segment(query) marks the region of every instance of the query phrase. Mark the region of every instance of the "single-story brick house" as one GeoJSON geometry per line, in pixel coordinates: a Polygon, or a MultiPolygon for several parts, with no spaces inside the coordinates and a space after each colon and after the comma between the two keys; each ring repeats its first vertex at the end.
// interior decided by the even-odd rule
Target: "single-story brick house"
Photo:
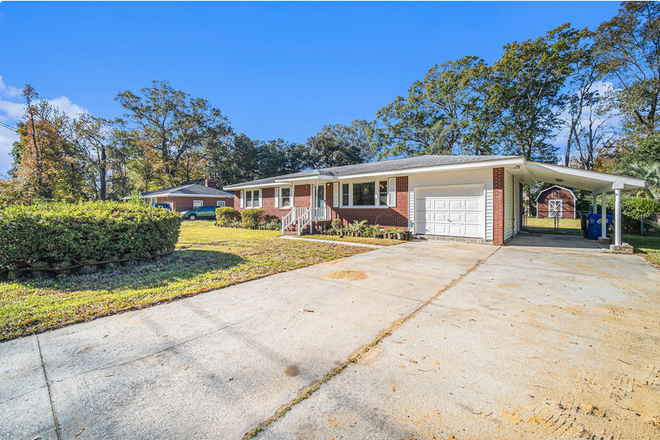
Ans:
{"type": "Polygon", "coordinates": [[[328,226],[331,220],[339,219],[346,223],[365,220],[369,223],[409,230],[418,235],[472,238],[499,245],[504,243],[520,231],[522,220],[522,185],[539,182],[562,183],[567,187],[592,191],[593,195],[615,192],[620,202],[620,190],[644,186],[643,180],[528,161],[522,156],[449,156],[429,155],[313,170],[226,186],[224,190],[234,190],[234,206],[238,209],[261,208],[282,220],[283,231],[290,227],[300,233],[328,226]]]}
{"type": "Polygon", "coordinates": [[[562,218],[573,219],[577,218],[576,211],[577,199],[575,193],[571,190],[562,186],[554,185],[541,191],[536,198],[537,209],[536,218],[562,218]]]}
{"type": "Polygon", "coordinates": [[[207,179],[199,181],[205,185],[190,182],[176,187],[166,188],[148,192],[141,193],[140,197],[147,200],[150,203],[169,203],[173,210],[178,211],[191,210],[203,206],[234,207],[234,194],[217,188],[217,181],[210,179],[207,179]]]}

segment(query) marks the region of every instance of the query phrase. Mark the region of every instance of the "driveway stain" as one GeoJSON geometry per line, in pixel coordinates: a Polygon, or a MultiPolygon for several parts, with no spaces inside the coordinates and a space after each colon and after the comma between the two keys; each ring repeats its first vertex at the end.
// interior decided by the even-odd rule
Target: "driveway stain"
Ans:
{"type": "Polygon", "coordinates": [[[364,280],[368,278],[368,273],[364,271],[352,270],[347,270],[345,271],[335,272],[328,275],[323,278],[327,279],[334,280],[357,281],[360,280],[364,280]]]}

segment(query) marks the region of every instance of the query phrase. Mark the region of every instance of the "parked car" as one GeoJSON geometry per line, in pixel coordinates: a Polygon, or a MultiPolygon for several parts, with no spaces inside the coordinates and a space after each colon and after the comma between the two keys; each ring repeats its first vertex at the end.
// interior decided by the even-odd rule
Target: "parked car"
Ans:
{"type": "Polygon", "coordinates": [[[156,203],[151,205],[153,206],[151,207],[158,208],[162,208],[168,210],[166,211],[171,211],[172,209],[169,203],[156,203]]]}
{"type": "Polygon", "coordinates": [[[193,221],[199,219],[215,219],[216,206],[204,206],[188,211],[182,211],[180,214],[181,218],[185,220],[191,220],[193,221]]]}

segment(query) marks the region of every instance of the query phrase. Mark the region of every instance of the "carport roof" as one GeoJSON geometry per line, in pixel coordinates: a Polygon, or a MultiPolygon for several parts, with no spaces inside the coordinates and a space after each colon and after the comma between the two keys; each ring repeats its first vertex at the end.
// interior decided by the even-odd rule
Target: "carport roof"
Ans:
{"type": "Polygon", "coordinates": [[[537,182],[545,182],[553,184],[558,184],[564,187],[573,188],[589,191],[595,194],[611,192],[617,189],[624,190],[644,187],[645,181],[641,179],[567,167],[536,162],[530,161],[523,161],[521,167],[512,172],[515,174],[522,174],[521,180],[525,183],[531,184],[537,182]]]}

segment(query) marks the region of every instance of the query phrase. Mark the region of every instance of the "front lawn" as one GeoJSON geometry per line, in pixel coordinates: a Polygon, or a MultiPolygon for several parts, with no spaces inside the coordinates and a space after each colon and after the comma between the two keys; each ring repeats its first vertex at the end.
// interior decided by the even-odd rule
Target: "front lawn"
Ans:
{"type": "Polygon", "coordinates": [[[285,271],[364,252],[369,249],[328,243],[281,240],[279,231],[258,231],[215,227],[211,222],[183,222],[181,234],[175,253],[160,260],[111,270],[107,269],[91,275],[75,275],[58,282],[54,279],[0,282],[0,341],[28,335],[130,309],[139,309],[178,298],[197,294],[230,285],[285,271]]]}
{"type": "Polygon", "coordinates": [[[541,218],[528,217],[525,219],[526,223],[525,231],[526,230],[531,233],[550,234],[572,235],[583,236],[579,219],[559,219],[559,228],[555,230],[553,218],[541,218]]]}
{"type": "Polygon", "coordinates": [[[314,234],[309,236],[305,236],[304,238],[322,239],[325,240],[342,242],[351,242],[356,243],[377,245],[386,246],[390,246],[403,243],[406,241],[392,239],[388,239],[368,237],[341,237],[333,235],[314,234]]]}

